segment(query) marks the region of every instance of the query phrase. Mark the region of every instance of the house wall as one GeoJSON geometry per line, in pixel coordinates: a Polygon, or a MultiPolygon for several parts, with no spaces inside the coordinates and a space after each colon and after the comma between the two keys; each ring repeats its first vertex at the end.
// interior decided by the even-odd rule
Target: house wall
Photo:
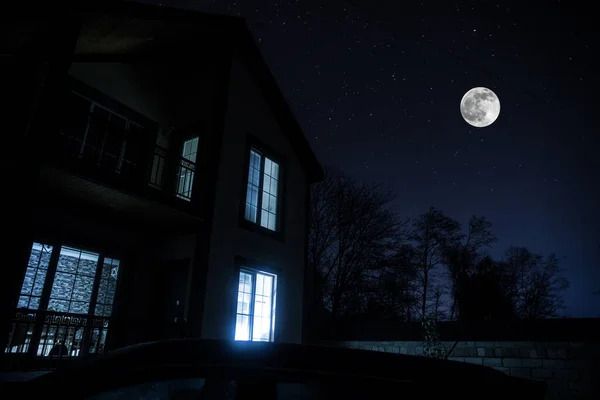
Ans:
{"type": "Polygon", "coordinates": [[[230,77],[229,96],[219,168],[208,266],[202,334],[206,338],[233,338],[236,300],[229,289],[237,287],[237,279],[234,275],[234,257],[238,256],[279,269],[278,279],[276,329],[276,341],[300,343],[302,330],[302,309],[304,262],[305,187],[307,178],[293,150],[254,81],[238,55],[234,53],[230,77]],[[247,134],[251,134],[268,145],[286,159],[286,179],[283,196],[284,202],[284,242],[239,227],[239,214],[243,183],[248,172],[244,168],[247,134]]]}
{"type": "MultiPolygon", "coordinates": [[[[513,376],[542,380],[547,383],[547,399],[569,399],[600,398],[599,372],[600,362],[600,343],[580,342],[492,341],[486,342],[458,341],[448,359],[460,362],[465,362],[488,366],[513,376]]],[[[413,341],[339,341],[335,342],[325,342],[322,344],[350,348],[413,355],[423,355],[423,342],[413,341]]],[[[442,342],[443,348],[450,352],[455,342],[442,342]]]]}

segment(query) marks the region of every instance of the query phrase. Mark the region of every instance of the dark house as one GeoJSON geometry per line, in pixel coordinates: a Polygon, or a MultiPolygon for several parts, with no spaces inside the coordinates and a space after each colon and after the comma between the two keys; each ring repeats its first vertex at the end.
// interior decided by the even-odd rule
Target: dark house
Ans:
{"type": "Polygon", "coordinates": [[[242,19],[125,2],[105,1],[76,10],[53,10],[53,14],[16,14],[2,24],[2,64],[11,102],[12,137],[18,150],[10,160],[27,161],[13,180],[17,194],[12,205],[17,222],[4,260],[1,302],[3,356],[9,365],[84,356],[143,341],[177,337],[221,338],[300,343],[313,278],[306,268],[309,186],[323,178],[321,168],[242,19]]]}

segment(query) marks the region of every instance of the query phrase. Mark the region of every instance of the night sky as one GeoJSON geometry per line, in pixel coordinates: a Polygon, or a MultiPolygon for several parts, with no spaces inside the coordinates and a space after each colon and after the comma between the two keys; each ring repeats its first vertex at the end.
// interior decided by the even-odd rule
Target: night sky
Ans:
{"type": "Polygon", "coordinates": [[[598,128],[594,126],[600,102],[593,94],[599,86],[600,35],[591,18],[576,17],[591,10],[564,7],[560,1],[548,1],[516,10],[503,1],[416,1],[406,2],[373,0],[237,1],[175,0],[164,5],[245,17],[264,55],[321,163],[338,166],[362,181],[386,184],[400,195],[396,205],[399,214],[412,218],[434,206],[464,224],[472,214],[484,216],[493,222],[498,241],[490,253],[498,258],[510,244],[523,245],[546,256],[551,251],[564,258],[562,265],[572,286],[565,295],[567,307],[563,314],[572,317],[592,317],[600,315],[600,297],[591,294],[600,288],[600,166],[598,128]],[[460,99],[471,87],[490,87],[500,98],[501,110],[498,120],[487,128],[473,128],[464,121],[459,110],[460,99]]]}

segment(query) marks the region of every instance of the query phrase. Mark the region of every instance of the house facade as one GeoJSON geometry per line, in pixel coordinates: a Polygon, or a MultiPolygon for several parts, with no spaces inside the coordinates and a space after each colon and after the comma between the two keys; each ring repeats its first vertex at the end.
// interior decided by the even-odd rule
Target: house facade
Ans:
{"type": "Polygon", "coordinates": [[[28,160],[15,184],[20,194],[13,204],[19,223],[8,251],[1,297],[5,365],[21,365],[86,356],[130,344],[177,337],[193,337],[301,343],[313,276],[306,269],[309,185],[322,179],[322,170],[242,19],[129,3],[107,2],[75,11],[65,10],[59,20],[40,22],[40,16],[15,18],[11,42],[1,50],[19,88],[10,92],[18,122],[17,148],[28,150],[11,156],[28,160]]]}

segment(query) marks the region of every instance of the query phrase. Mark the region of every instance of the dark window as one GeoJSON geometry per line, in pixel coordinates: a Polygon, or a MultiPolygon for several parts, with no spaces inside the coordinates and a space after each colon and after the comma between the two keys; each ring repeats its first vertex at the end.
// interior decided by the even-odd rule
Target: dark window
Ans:
{"type": "Polygon", "coordinates": [[[72,156],[97,163],[99,167],[119,173],[129,173],[137,166],[140,160],[140,146],[144,139],[145,130],[142,124],[120,114],[76,91],[71,91],[66,111],[63,117],[60,132],[68,152],[72,156]]]}

